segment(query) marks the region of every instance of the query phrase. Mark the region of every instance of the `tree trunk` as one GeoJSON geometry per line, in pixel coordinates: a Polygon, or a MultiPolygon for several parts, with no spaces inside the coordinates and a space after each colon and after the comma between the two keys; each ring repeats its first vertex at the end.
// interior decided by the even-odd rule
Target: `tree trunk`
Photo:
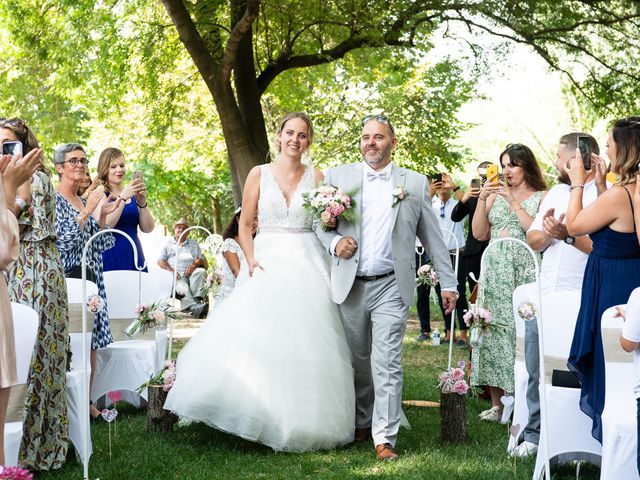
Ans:
{"type": "Polygon", "coordinates": [[[148,432],[171,432],[174,424],[177,420],[177,416],[170,412],[163,409],[163,407],[167,397],[167,392],[164,391],[162,386],[150,385],[148,387],[148,412],[146,430],[148,432]]]}
{"type": "Polygon", "coordinates": [[[441,393],[440,411],[441,417],[441,438],[444,443],[465,443],[468,439],[468,434],[466,408],[466,395],[460,395],[456,393],[441,393]]]}

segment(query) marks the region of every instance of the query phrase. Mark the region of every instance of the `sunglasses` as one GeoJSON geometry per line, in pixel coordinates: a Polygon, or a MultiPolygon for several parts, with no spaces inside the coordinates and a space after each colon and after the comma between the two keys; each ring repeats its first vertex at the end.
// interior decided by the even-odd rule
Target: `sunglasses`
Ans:
{"type": "Polygon", "coordinates": [[[521,150],[525,148],[526,147],[522,144],[518,143],[511,143],[506,146],[505,150],[521,150]]]}
{"type": "Polygon", "coordinates": [[[373,120],[377,121],[384,124],[388,125],[392,133],[395,133],[394,129],[388,117],[382,114],[379,114],[375,115],[368,115],[363,118],[361,122],[362,127],[363,127],[369,122],[373,120]]]}

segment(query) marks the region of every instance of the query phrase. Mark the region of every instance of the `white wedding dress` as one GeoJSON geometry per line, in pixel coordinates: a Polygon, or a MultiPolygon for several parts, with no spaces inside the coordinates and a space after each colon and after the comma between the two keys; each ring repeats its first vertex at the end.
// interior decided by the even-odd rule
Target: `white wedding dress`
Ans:
{"type": "Polygon", "coordinates": [[[179,415],[184,422],[198,421],[249,440],[259,442],[281,451],[303,451],[332,448],[352,442],[355,423],[355,398],[351,357],[337,307],[331,300],[327,256],[311,229],[312,217],[303,207],[301,193],[314,187],[314,169],[308,165],[288,208],[285,198],[268,165],[262,165],[261,170],[259,209],[259,231],[254,241],[255,257],[264,270],[257,270],[252,277],[239,281],[234,290],[209,316],[205,323],[178,355],[176,381],[168,396],[165,407],[179,415]]]}

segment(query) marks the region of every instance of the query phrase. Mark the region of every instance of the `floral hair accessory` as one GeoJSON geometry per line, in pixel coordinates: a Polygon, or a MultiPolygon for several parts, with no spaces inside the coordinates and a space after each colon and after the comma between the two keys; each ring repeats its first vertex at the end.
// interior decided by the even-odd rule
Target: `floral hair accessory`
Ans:
{"type": "Polygon", "coordinates": [[[393,189],[392,194],[393,198],[392,207],[394,207],[397,205],[406,198],[409,194],[406,190],[404,186],[398,186],[393,189]]]}

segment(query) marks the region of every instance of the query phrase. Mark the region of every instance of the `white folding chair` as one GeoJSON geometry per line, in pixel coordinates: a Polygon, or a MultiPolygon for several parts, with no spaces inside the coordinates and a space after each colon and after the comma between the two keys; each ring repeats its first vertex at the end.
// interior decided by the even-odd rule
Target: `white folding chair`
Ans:
{"type": "MultiPolygon", "coordinates": [[[[620,336],[624,320],[620,317],[614,317],[617,310],[613,307],[606,310],[603,314],[601,324],[602,337],[605,360],[605,371],[606,385],[605,404],[602,416],[603,441],[602,445],[601,480],[616,480],[620,479],[631,480],[639,478],[637,466],[637,428],[636,401],[634,393],[634,388],[637,377],[633,362],[633,354],[624,351],[620,345],[620,336]]],[[[636,301],[640,301],[640,288],[637,293],[631,293],[630,303],[634,296],[638,297],[636,301]]]]}
{"type": "Polygon", "coordinates": [[[567,370],[566,364],[569,354],[581,300],[581,291],[566,291],[545,295],[542,299],[544,312],[543,323],[543,335],[539,341],[543,341],[545,370],[544,375],[546,395],[548,433],[541,435],[533,478],[537,480],[543,475],[545,462],[544,453],[545,449],[543,444],[546,440],[550,460],[555,459],[556,463],[564,463],[575,460],[585,460],[599,465],[602,451],[601,445],[591,436],[591,419],[579,408],[580,389],[552,386],[551,381],[553,369],[567,370]]]}
{"type": "Polygon", "coordinates": [[[17,379],[19,383],[11,387],[9,402],[5,421],[4,438],[4,457],[6,466],[17,466],[19,451],[23,429],[23,414],[26,395],[26,385],[28,378],[28,374],[38,330],[39,318],[37,312],[31,308],[17,303],[11,303],[13,321],[16,355],[17,379]]]}
{"type": "MultiPolygon", "coordinates": [[[[98,350],[96,370],[91,395],[94,401],[111,391],[126,391],[133,392],[158,371],[163,366],[167,338],[165,329],[150,328],[143,334],[139,334],[134,340],[130,340],[124,335],[124,331],[131,321],[137,317],[136,308],[140,303],[147,304],[167,298],[159,293],[156,280],[148,273],[133,271],[111,271],[104,273],[104,278],[110,326],[114,342],[105,348],[98,350]]],[[[122,396],[127,401],[139,406],[137,394],[122,396]]],[[[146,390],[141,396],[146,399],[146,390]]]]}
{"type": "Polygon", "coordinates": [[[522,302],[529,301],[535,305],[537,302],[537,291],[535,282],[534,283],[524,284],[516,288],[513,293],[513,310],[516,329],[516,357],[514,365],[514,379],[515,383],[514,400],[514,405],[512,425],[519,428],[516,435],[509,434],[508,451],[512,451],[518,444],[518,440],[529,420],[529,412],[526,399],[528,382],[529,376],[525,364],[524,342],[525,336],[525,326],[524,321],[518,313],[518,308],[522,302]]]}
{"type": "MultiPolygon", "coordinates": [[[[86,298],[82,293],[82,279],[66,278],[69,316],[69,328],[71,356],[71,370],[66,373],[66,384],[67,406],[69,421],[69,437],[82,461],[92,455],[92,442],[90,436],[88,443],[88,452],[85,451],[82,439],[82,416],[87,414],[87,406],[82,404],[82,374],[86,375],[89,383],[91,365],[87,365],[86,374],[82,365],[82,309],[87,307],[87,299],[94,295],[100,295],[97,285],[91,281],[86,281],[86,298]]],[[[93,312],[87,311],[87,332],[85,338],[88,350],[90,350],[94,316],[93,312]]]]}

